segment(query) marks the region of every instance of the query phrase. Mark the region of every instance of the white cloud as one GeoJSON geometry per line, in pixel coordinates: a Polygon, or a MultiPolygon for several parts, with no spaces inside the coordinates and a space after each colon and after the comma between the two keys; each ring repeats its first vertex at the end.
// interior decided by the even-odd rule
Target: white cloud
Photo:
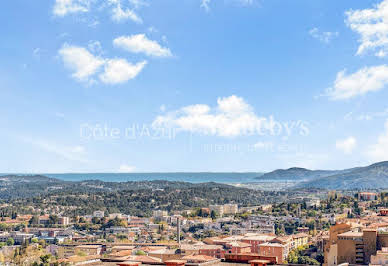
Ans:
{"type": "Polygon", "coordinates": [[[97,57],[92,54],[86,49],[82,47],[67,45],[69,44],[64,44],[62,48],[59,50],[59,54],[61,57],[66,67],[70,69],[75,72],[71,75],[78,80],[83,81],[89,81],[89,78],[96,73],[99,69],[105,62],[105,60],[99,57],[97,57]]]}
{"type": "Polygon", "coordinates": [[[149,56],[162,57],[167,57],[172,56],[171,51],[167,48],[161,46],[158,42],[148,39],[145,34],[138,34],[136,35],[127,36],[123,36],[116,38],[113,42],[114,46],[115,46],[133,53],[143,53],[149,56]]]}
{"type": "Polygon", "coordinates": [[[62,17],[68,14],[77,13],[84,13],[89,11],[90,7],[90,0],[55,0],[55,2],[53,10],[54,15],[62,17]]]}
{"type": "Polygon", "coordinates": [[[125,82],[136,77],[140,73],[147,63],[147,61],[143,61],[136,64],[130,64],[127,60],[123,59],[111,59],[106,61],[104,72],[100,76],[100,80],[105,83],[110,84],[117,84],[125,82]]]}
{"type": "Polygon", "coordinates": [[[331,42],[331,40],[339,35],[339,33],[337,32],[323,32],[318,29],[318,28],[314,28],[310,30],[309,33],[312,37],[322,42],[327,44],[331,42]]]}
{"type": "Polygon", "coordinates": [[[140,1],[130,1],[134,6],[133,10],[128,8],[124,9],[122,7],[121,0],[109,0],[109,2],[113,5],[112,12],[112,19],[117,22],[121,22],[129,19],[139,24],[143,23],[142,19],[136,14],[135,9],[138,8],[140,1]]]}
{"type": "Polygon", "coordinates": [[[190,105],[173,112],[156,117],[153,123],[153,127],[175,127],[181,130],[201,134],[228,137],[234,137],[244,135],[254,135],[252,134],[264,135],[268,131],[273,133],[278,123],[271,118],[259,117],[253,112],[253,108],[245,102],[243,98],[232,95],[233,96],[222,98],[218,98],[217,103],[217,107],[211,108],[210,106],[203,104],[190,105]]]}
{"type": "Polygon", "coordinates": [[[342,140],[337,140],[336,143],[336,148],[346,154],[351,154],[355,147],[356,147],[357,143],[356,139],[352,136],[342,140]]]}
{"type": "Polygon", "coordinates": [[[368,147],[366,153],[369,158],[374,161],[383,161],[388,160],[388,118],[385,123],[385,132],[381,134],[378,138],[377,143],[372,145],[368,147]]]}
{"type": "MultiPolygon", "coordinates": [[[[126,20],[131,20],[139,24],[143,22],[139,15],[136,13],[138,9],[148,4],[142,0],[78,0],[55,0],[53,11],[54,16],[63,17],[70,14],[83,13],[92,13],[93,10],[108,10],[111,14],[111,19],[116,22],[122,22],[126,20]]],[[[98,25],[99,21],[95,19],[95,15],[93,21],[94,22],[89,23],[89,26],[94,27],[98,25]]]]}
{"type": "Polygon", "coordinates": [[[346,70],[339,72],[332,88],[327,89],[327,96],[334,100],[338,100],[351,98],[371,92],[380,90],[384,88],[388,83],[388,65],[379,65],[381,66],[365,67],[356,72],[352,74],[347,75],[346,70]]]}
{"type": "Polygon", "coordinates": [[[381,57],[387,56],[388,48],[388,0],[385,0],[380,3],[369,9],[353,10],[349,10],[345,13],[347,17],[346,22],[349,27],[360,35],[360,40],[359,38],[360,45],[357,52],[357,55],[360,55],[368,51],[375,51],[375,55],[381,57]]]}
{"type": "MultiPolygon", "coordinates": [[[[110,84],[117,84],[125,82],[136,77],[143,69],[147,63],[147,61],[143,61],[135,64],[133,64],[124,59],[120,58],[111,59],[93,55],[90,51],[82,47],[67,45],[69,44],[64,44],[62,48],[59,50],[59,54],[63,61],[66,67],[73,71],[72,77],[79,81],[86,82],[96,82],[93,78],[100,70],[104,66],[104,71],[100,73],[99,78],[103,83],[110,84]]],[[[89,49],[102,53],[100,44],[97,40],[93,42],[89,43],[89,49]]]]}
{"type": "Polygon", "coordinates": [[[128,165],[124,164],[122,165],[120,165],[118,172],[123,173],[129,173],[134,172],[136,168],[133,166],[128,165]]]}
{"type": "Polygon", "coordinates": [[[211,0],[201,0],[201,8],[205,9],[207,12],[211,10],[210,9],[209,5],[211,0]]]}

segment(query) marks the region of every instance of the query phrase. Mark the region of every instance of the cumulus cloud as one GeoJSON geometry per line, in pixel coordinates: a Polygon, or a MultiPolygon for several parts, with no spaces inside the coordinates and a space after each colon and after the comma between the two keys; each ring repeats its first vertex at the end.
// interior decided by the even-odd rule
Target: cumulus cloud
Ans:
{"type": "Polygon", "coordinates": [[[146,61],[138,62],[140,63],[133,64],[124,59],[120,58],[111,59],[93,55],[90,51],[83,47],[73,46],[65,44],[58,52],[66,67],[73,71],[72,77],[79,81],[86,82],[96,82],[93,78],[100,70],[103,66],[104,68],[103,72],[99,76],[100,81],[107,84],[117,84],[125,82],[136,77],[143,69],[147,63],[146,61]]]}
{"type": "Polygon", "coordinates": [[[281,125],[274,121],[272,117],[267,118],[258,116],[254,113],[253,108],[240,97],[233,95],[229,97],[218,98],[216,107],[212,108],[210,106],[203,104],[190,105],[173,112],[156,117],[153,123],[153,127],[175,127],[181,130],[200,134],[227,137],[234,137],[244,135],[254,135],[252,134],[264,135],[267,131],[273,134],[276,130],[276,127],[281,125]]]}
{"type": "Polygon", "coordinates": [[[336,143],[336,148],[346,154],[351,154],[356,146],[357,144],[357,142],[355,138],[352,136],[342,140],[337,140],[336,143]]]}
{"type": "Polygon", "coordinates": [[[323,32],[318,29],[318,28],[314,28],[310,30],[309,33],[312,37],[322,42],[327,44],[331,42],[331,40],[339,35],[339,33],[337,32],[323,32]]]}
{"type": "Polygon", "coordinates": [[[100,80],[107,84],[117,84],[125,82],[136,77],[143,69],[147,63],[147,61],[143,61],[136,64],[129,63],[126,59],[111,59],[106,61],[104,72],[100,76],[100,80]]]}
{"type": "Polygon", "coordinates": [[[72,76],[78,80],[83,81],[88,81],[90,77],[96,73],[100,67],[104,65],[105,60],[99,57],[95,56],[86,49],[82,47],[75,46],[64,44],[62,48],[59,50],[59,54],[61,57],[66,67],[73,71],[72,76]]]}
{"type": "Polygon", "coordinates": [[[388,120],[386,120],[385,125],[385,132],[381,134],[378,138],[377,143],[373,144],[374,145],[369,146],[366,153],[369,158],[374,161],[383,161],[388,160],[388,120]]]}
{"type": "MultiPolygon", "coordinates": [[[[141,7],[147,5],[145,1],[141,0],[78,0],[56,0],[53,9],[53,14],[58,17],[63,17],[70,14],[83,13],[90,13],[94,10],[106,10],[111,13],[111,17],[113,21],[118,22],[122,22],[127,20],[131,20],[136,23],[140,24],[143,22],[141,18],[137,13],[137,10],[141,7]]],[[[91,26],[96,26],[99,22],[95,20],[94,21],[91,26]]]]}
{"type": "Polygon", "coordinates": [[[365,67],[352,74],[347,74],[345,70],[339,72],[332,88],[327,89],[327,96],[334,100],[339,100],[352,98],[357,96],[366,94],[366,93],[380,90],[384,88],[388,83],[388,65],[379,65],[381,66],[365,67]]]}
{"type": "Polygon", "coordinates": [[[368,51],[374,51],[376,56],[385,57],[387,53],[388,49],[388,0],[385,0],[380,3],[376,5],[372,8],[357,10],[349,10],[345,13],[347,18],[346,17],[346,22],[349,27],[361,36],[359,40],[360,44],[356,55],[360,55],[368,51]]]}
{"type": "Polygon", "coordinates": [[[130,1],[134,6],[133,10],[128,8],[123,9],[122,6],[121,0],[109,0],[109,2],[113,5],[112,12],[112,20],[113,20],[117,22],[121,22],[129,19],[136,23],[140,24],[143,23],[142,19],[139,17],[135,11],[136,8],[140,5],[138,1],[130,1]]]}
{"type": "Polygon", "coordinates": [[[122,36],[114,39],[113,44],[117,47],[133,53],[143,53],[149,56],[162,57],[167,57],[172,56],[170,49],[161,46],[158,42],[148,39],[145,34],[138,34],[136,35],[126,36],[122,36]]]}
{"type": "Polygon", "coordinates": [[[53,10],[53,14],[57,16],[62,17],[68,14],[77,13],[84,13],[89,11],[90,7],[90,0],[55,0],[55,2],[53,10]]]}

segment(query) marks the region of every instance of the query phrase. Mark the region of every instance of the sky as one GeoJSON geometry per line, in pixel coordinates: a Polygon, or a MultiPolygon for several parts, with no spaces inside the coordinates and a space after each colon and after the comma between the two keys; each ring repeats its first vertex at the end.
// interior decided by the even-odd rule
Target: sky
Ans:
{"type": "Polygon", "coordinates": [[[0,173],[142,172],[259,172],[292,167],[304,167],[314,169],[341,169],[369,164],[388,159],[388,0],[339,1],[317,0],[64,0],[39,1],[16,0],[5,2],[1,11],[0,70],[0,173]]]}

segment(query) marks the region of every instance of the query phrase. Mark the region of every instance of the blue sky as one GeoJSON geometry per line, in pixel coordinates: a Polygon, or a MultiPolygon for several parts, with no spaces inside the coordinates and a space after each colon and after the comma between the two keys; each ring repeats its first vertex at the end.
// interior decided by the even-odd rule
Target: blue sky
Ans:
{"type": "Polygon", "coordinates": [[[0,156],[0,172],[134,172],[215,171],[266,171],[294,166],[327,169],[344,168],[367,164],[388,159],[388,64],[388,1],[262,0],[70,0],[36,1],[8,0],[1,12],[0,73],[0,142],[3,151],[0,156]]]}

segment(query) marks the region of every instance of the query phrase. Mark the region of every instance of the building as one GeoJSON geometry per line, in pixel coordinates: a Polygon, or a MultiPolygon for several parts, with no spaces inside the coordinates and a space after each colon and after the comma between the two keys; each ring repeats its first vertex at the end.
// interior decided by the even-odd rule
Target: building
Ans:
{"type": "Polygon", "coordinates": [[[186,261],[186,264],[184,265],[193,265],[191,266],[198,265],[218,265],[220,264],[220,260],[216,258],[203,255],[187,255],[189,256],[185,256],[181,259],[186,261]]]}
{"type": "Polygon", "coordinates": [[[309,208],[315,207],[319,207],[321,203],[320,200],[321,199],[313,198],[306,201],[306,206],[309,208]]]}
{"type": "Polygon", "coordinates": [[[80,245],[75,247],[74,252],[76,255],[81,254],[86,254],[87,256],[94,255],[98,255],[102,254],[103,250],[103,246],[101,245],[80,245]]]}
{"type": "Polygon", "coordinates": [[[282,264],[287,257],[288,255],[288,253],[284,252],[288,249],[287,248],[286,246],[279,243],[264,243],[259,245],[259,253],[261,256],[276,257],[279,264],[282,264]]]}
{"type": "Polygon", "coordinates": [[[338,256],[337,263],[339,264],[343,263],[358,264],[364,264],[363,233],[361,232],[354,232],[350,231],[338,235],[337,248],[337,252],[338,256]]]}
{"type": "Polygon", "coordinates": [[[224,215],[229,214],[234,214],[238,213],[238,205],[236,204],[225,204],[223,205],[210,205],[209,207],[210,211],[214,211],[215,212],[221,217],[224,215]]]}
{"type": "Polygon", "coordinates": [[[225,246],[227,249],[227,253],[237,254],[240,253],[250,253],[251,251],[251,244],[246,243],[238,241],[233,241],[235,242],[226,243],[225,246]]]}
{"type": "Polygon", "coordinates": [[[388,216],[388,209],[386,208],[382,209],[379,210],[380,216],[388,216]]]}
{"type": "Polygon", "coordinates": [[[384,248],[381,249],[383,250],[378,250],[376,253],[376,255],[372,255],[371,258],[370,264],[373,265],[388,265],[388,248],[386,247],[384,248]]]}
{"type": "Polygon", "coordinates": [[[236,204],[227,204],[223,205],[223,213],[226,214],[234,214],[238,213],[238,205],[236,204]]]}
{"type": "Polygon", "coordinates": [[[293,248],[297,248],[301,246],[307,245],[309,240],[309,235],[305,233],[300,233],[292,235],[293,244],[293,248]]]}
{"type": "Polygon", "coordinates": [[[5,232],[0,234],[0,242],[5,242],[10,238],[12,238],[13,239],[15,244],[19,245],[26,241],[29,241],[33,236],[33,234],[24,233],[18,232],[13,232],[7,233],[9,232],[5,232]]]}
{"type": "Polygon", "coordinates": [[[98,218],[103,218],[104,216],[104,211],[94,211],[93,213],[93,217],[98,218]]]}
{"type": "Polygon", "coordinates": [[[270,212],[272,209],[272,205],[270,204],[264,204],[266,205],[261,205],[260,207],[262,211],[266,212],[270,212]]]}
{"type": "Polygon", "coordinates": [[[204,255],[217,258],[219,259],[224,258],[225,254],[225,250],[224,250],[222,245],[200,245],[198,251],[199,251],[198,254],[200,255],[204,255]]]}
{"type": "MultiPolygon", "coordinates": [[[[377,250],[383,250],[384,247],[388,247],[388,228],[364,228],[361,230],[357,228],[358,231],[351,231],[349,224],[348,230],[344,232],[338,233],[334,236],[330,235],[331,241],[337,244],[332,244],[330,248],[325,247],[325,265],[337,265],[342,263],[357,264],[369,264],[373,256],[377,255],[377,250]]],[[[344,230],[346,230],[345,226],[342,226],[344,230]]]]}
{"type": "Polygon", "coordinates": [[[117,219],[115,218],[119,219],[122,219],[123,217],[124,216],[120,213],[111,213],[113,214],[109,214],[109,219],[117,219]]]}
{"type": "Polygon", "coordinates": [[[68,217],[59,217],[59,224],[62,225],[66,226],[70,224],[70,218],[68,217]]]}
{"type": "Polygon", "coordinates": [[[377,200],[377,193],[369,192],[360,192],[358,195],[358,200],[363,201],[370,201],[377,200]]]}
{"type": "Polygon", "coordinates": [[[166,211],[160,210],[157,210],[153,211],[153,217],[156,218],[160,218],[164,216],[168,216],[168,212],[166,211]]]}
{"type": "Polygon", "coordinates": [[[215,213],[221,217],[224,215],[224,209],[223,205],[210,205],[209,207],[210,211],[214,211],[215,213]]]}
{"type": "Polygon", "coordinates": [[[337,242],[338,240],[337,236],[342,233],[347,232],[351,230],[351,226],[349,224],[343,223],[341,224],[337,224],[333,226],[330,227],[329,232],[329,238],[328,240],[324,242],[324,256],[325,262],[324,260],[324,265],[337,265],[337,242]]]}
{"type": "Polygon", "coordinates": [[[240,241],[247,243],[251,245],[251,252],[254,253],[259,253],[259,245],[265,243],[265,242],[269,242],[275,239],[276,237],[277,236],[269,235],[255,235],[253,236],[249,236],[245,237],[240,241]]]}

